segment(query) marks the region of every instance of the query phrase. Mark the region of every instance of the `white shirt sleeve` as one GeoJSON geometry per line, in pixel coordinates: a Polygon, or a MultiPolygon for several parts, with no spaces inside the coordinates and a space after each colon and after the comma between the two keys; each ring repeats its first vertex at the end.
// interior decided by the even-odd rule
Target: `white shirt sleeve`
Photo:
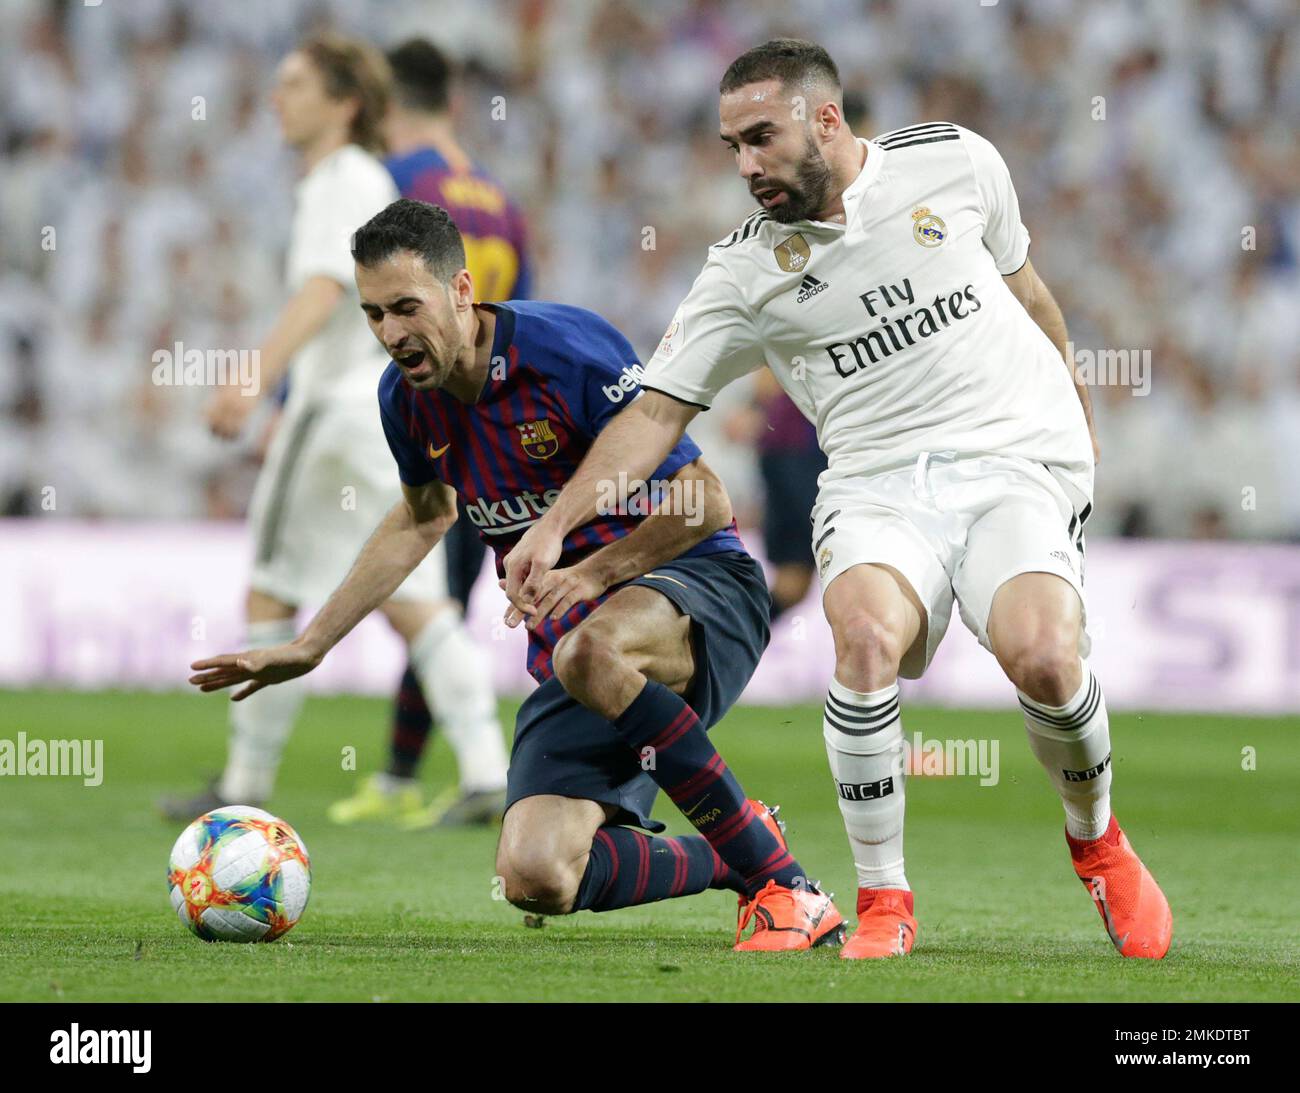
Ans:
{"type": "Polygon", "coordinates": [[[754,316],[741,296],[733,277],[716,257],[710,256],[646,367],[642,387],[658,390],[707,409],[722,387],[765,364],[754,316]]]}
{"type": "Polygon", "coordinates": [[[354,264],[351,255],[351,235],[364,223],[397,197],[396,189],[383,166],[358,149],[355,156],[348,154],[354,150],[348,147],[331,162],[322,165],[319,177],[310,177],[299,193],[299,206],[295,215],[295,231],[288,259],[288,277],[291,288],[298,289],[312,276],[323,276],[335,280],[348,291],[354,291],[354,264]]]}
{"type": "Polygon", "coordinates": [[[1021,221],[1017,195],[1007,167],[999,152],[988,140],[968,130],[962,129],[962,140],[970,158],[984,218],[983,242],[994,258],[998,270],[1004,276],[1016,273],[1027,261],[1030,240],[1029,233],[1021,221]]]}

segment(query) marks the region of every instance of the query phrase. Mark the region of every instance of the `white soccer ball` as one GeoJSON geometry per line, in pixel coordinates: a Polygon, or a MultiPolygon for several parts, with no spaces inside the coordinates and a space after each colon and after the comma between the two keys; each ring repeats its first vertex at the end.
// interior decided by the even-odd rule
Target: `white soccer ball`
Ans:
{"type": "Polygon", "coordinates": [[[305,844],[290,825],[265,811],[251,806],[224,806],[197,818],[178,838],[171,852],[168,874],[171,903],[182,923],[203,940],[240,942],[271,941],[288,931],[304,913],[310,890],[310,861],[305,844]]]}

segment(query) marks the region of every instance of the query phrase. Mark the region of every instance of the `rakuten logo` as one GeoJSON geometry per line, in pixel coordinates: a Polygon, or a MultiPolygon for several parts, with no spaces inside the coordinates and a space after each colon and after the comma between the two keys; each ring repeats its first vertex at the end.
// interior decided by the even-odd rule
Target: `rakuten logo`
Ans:
{"type": "Polygon", "coordinates": [[[622,368],[617,384],[602,386],[602,392],[611,403],[621,403],[627,394],[638,391],[645,374],[645,369],[640,363],[622,368]]]}
{"type": "Polygon", "coordinates": [[[560,495],[560,489],[550,489],[541,495],[533,491],[527,491],[512,498],[493,501],[478,499],[466,504],[465,510],[471,522],[486,535],[502,535],[524,530],[541,517],[560,495]]]}

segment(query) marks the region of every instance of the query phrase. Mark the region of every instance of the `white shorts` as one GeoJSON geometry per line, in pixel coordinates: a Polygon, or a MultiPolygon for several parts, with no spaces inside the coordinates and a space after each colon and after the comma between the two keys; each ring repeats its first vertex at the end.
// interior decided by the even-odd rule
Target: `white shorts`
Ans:
{"type": "MultiPolygon", "coordinates": [[[[890,566],[908,581],[927,613],[925,637],[904,656],[899,674],[917,679],[928,666],[948,626],[955,597],[965,626],[991,651],[986,628],[994,594],[1005,581],[1024,572],[1044,572],[1058,575],[1074,587],[1086,612],[1083,585],[1083,523],[1091,509],[1086,503],[1077,511],[1064,487],[1045,466],[1016,456],[956,457],[954,453],[924,453],[912,468],[877,475],[830,480],[821,487],[813,513],[813,548],[824,592],[835,578],[852,566],[868,563],[890,566]]],[[[1091,643],[1085,628],[1081,631],[1080,655],[1087,657],[1091,643]]]]}
{"type": "MultiPolygon", "coordinates": [[[[388,448],[377,407],[290,406],[281,419],[256,485],[249,513],[254,548],[251,588],[295,606],[323,603],[344,578],[370,534],[401,497],[398,469],[388,448]]],[[[441,542],[404,581],[392,598],[402,600],[439,600],[447,597],[445,553],[441,542]]]]}

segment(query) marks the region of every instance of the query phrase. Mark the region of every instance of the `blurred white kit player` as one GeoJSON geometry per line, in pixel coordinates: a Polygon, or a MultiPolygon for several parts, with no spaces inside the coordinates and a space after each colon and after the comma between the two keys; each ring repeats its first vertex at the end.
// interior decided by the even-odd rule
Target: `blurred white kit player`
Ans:
{"type": "MultiPolygon", "coordinates": [[[[338,105],[330,94],[330,76],[369,56],[369,47],[331,36],[289,55],[281,66],[276,103],[287,138],[302,154],[308,169],[298,185],[287,262],[289,301],[268,344],[289,355],[287,402],[251,500],[250,521],[254,554],[249,602],[249,649],[293,641],[296,608],[323,603],[345,576],[369,536],[401,497],[378,411],[378,382],[388,360],[370,333],[358,304],[350,248],[352,232],[399,196],[389,173],[376,157],[350,139],[356,130],[331,126],[322,109],[338,105]],[[295,320],[304,309],[317,309],[314,319],[295,320]]],[[[457,605],[447,597],[444,553],[440,544],[405,580],[381,610],[408,646],[411,665],[455,752],[465,791],[499,791],[505,786],[506,757],[485,655],[469,636],[457,605]]],[[[305,699],[303,680],[294,680],[230,705],[232,730],[227,765],[214,795],[223,803],[260,804],[270,796],[284,747],[305,699]]],[[[238,429],[238,418],[222,427],[220,407],[213,414],[214,428],[227,434],[238,429]]],[[[278,382],[274,360],[263,376],[263,388],[278,382]]]]}

